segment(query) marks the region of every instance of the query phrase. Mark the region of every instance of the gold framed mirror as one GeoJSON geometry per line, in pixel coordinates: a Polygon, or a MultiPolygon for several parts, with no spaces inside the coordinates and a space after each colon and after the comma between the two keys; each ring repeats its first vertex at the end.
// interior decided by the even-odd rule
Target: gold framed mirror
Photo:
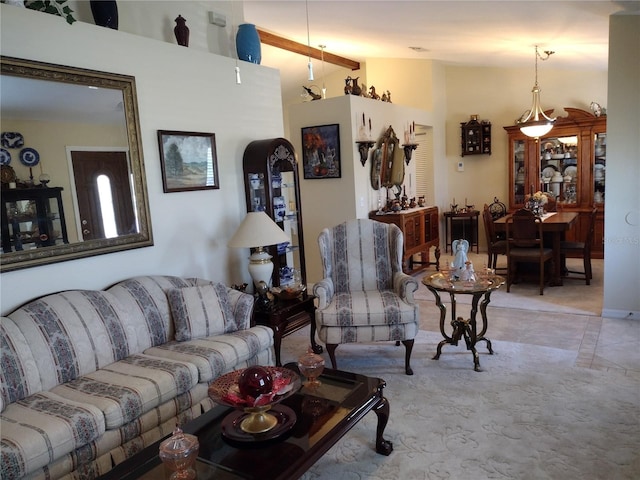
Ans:
{"type": "Polygon", "coordinates": [[[2,127],[3,158],[2,245],[0,256],[0,272],[8,271],[153,245],[153,241],[141,141],[135,80],[133,76],[103,72],[2,56],[0,60],[0,107],[2,127]],[[53,189],[61,192],[60,201],[42,206],[30,198],[41,198],[43,189],[53,189]],[[111,167],[104,168],[104,155],[118,157],[121,172],[118,177],[110,177],[111,167]],[[76,157],[93,157],[97,166],[78,168],[76,157]],[[26,217],[36,212],[39,219],[30,223],[26,217]],[[93,205],[93,219],[86,209],[87,204],[93,205]],[[85,184],[93,187],[94,195],[84,189],[85,184]]]}
{"type": "Polygon", "coordinates": [[[373,189],[378,190],[381,186],[387,188],[395,187],[398,188],[404,182],[404,171],[403,150],[400,145],[398,138],[391,125],[385,132],[378,141],[372,157],[371,184],[373,189]]]}

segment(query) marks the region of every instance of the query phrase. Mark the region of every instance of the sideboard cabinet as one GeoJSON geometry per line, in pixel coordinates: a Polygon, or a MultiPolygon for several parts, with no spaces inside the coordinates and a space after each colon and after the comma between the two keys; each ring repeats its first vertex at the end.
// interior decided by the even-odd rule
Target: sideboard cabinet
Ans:
{"type": "Polygon", "coordinates": [[[602,258],[604,254],[604,216],[606,161],[606,114],[597,117],[590,112],[574,108],[565,107],[566,117],[558,117],[553,128],[546,136],[539,139],[530,138],[521,133],[517,125],[504,127],[509,137],[509,154],[508,159],[509,181],[509,209],[513,210],[524,207],[526,195],[539,190],[549,192],[557,198],[558,209],[580,212],[576,227],[566,234],[569,240],[578,240],[585,237],[589,224],[589,214],[595,204],[598,210],[591,254],[596,258],[602,258]]]}
{"type": "Polygon", "coordinates": [[[301,205],[298,177],[297,159],[293,145],[283,137],[253,141],[246,147],[243,158],[243,166],[247,211],[264,211],[281,227],[292,241],[284,244],[265,247],[271,256],[274,267],[271,286],[280,286],[288,283],[292,280],[291,269],[298,269],[302,283],[306,285],[306,276],[301,205]]]}
{"type": "Polygon", "coordinates": [[[42,188],[12,189],[2,189],[2,208],[1,212],[2,240],[2,251],[6,253],[68,243],[68,239],[64,211],[61,197],[62,187],[42,188]]]}
{"type": "Polygon", "coordinates": [[[439,271],[440,250],[439,245],[439,209],[435,207],[421,207],[390,213],[379,214],[375,211],[370,213],[369,218],[386,223],[396,224],[401,230],[404,238],[403,269],[405,273],[412,274],[434,264],[439,271]],[[430,248],[435,246],[435,261],[430,260],[430,248]],[[420,255],[420,260],[415,259],[414,255],[420,255]]]}

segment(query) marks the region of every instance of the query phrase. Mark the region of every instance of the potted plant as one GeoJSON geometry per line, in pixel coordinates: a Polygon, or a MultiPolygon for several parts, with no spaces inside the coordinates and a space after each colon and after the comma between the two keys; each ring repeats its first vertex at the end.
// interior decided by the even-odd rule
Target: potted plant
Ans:
{"type": "Polygon", "coordinates": [[[66,4],[67,0],[28,0],[24,2],[26,7],[33,10],[44,12],[63,17],[69,24],[73,24],[76,20],[73,15],[73,10],[66,4]]]}

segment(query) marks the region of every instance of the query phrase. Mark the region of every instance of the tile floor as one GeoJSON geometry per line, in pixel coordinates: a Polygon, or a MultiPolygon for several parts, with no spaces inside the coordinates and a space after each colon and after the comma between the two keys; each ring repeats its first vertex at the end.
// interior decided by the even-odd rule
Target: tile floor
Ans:
{"type": "MultiPolygon", "coordinates": [[[[488,306],[489,329],[487,335],[490,339],[544,346],[572,351],[576,353],[575,366],[606,371],[615,369],[640,380],[640,321],[631,319],[617,319],[603,318],[596,313],[588,314],[555,313],[536,310],[527,310],[527,302],[523,300],[521,308],[509,308],[488,306]]],[[[601,312],[602,287],[600,282],[587,286],[580,282],[567,284],[566,290],[585,288],[582,303],[592,302],[591,308],[592,312],[601,312]]],[[[433,331],[438,331],[439,314],[434,301],[422,301],[427,310],[421,315],[423,322],[421,328],[433,331]]],[[[475,257],[469,255],[474,264],[483,265],[486,260],[486,254],[475,257]]],[[[458,302],[459,314],[467,315],[469,305],[462,305],[458,302]]],[[[602,272],[602,260],[594,260],[594,272],[598,269],[602,272]]],[[[545,290],[545,294],[552,295],[556,292],[545,290]]],[[[512,286],[512,293],[516,293],[518,289],[512,286]]],[[[551,287],[554,289],[566,287],[551,287]]]]}

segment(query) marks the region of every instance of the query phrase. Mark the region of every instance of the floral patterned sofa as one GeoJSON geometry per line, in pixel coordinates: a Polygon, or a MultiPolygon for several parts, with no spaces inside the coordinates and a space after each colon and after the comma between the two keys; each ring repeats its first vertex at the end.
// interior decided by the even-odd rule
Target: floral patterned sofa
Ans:
{"type": "Polygon", "coordinates": [[[209,383],[221,374],[250,365],[274,365],[273,335],[269,327],[251,326],[253,297],[210,281],[167,276],[141,276],[122,281],[103,291],[81,290],[59,292],[31,301],[0,320],[0,479],[92,479],[110,470],[115,465],[171,432],[174,427],[202,414],[214,406],[206,394],[209,383]]]}

